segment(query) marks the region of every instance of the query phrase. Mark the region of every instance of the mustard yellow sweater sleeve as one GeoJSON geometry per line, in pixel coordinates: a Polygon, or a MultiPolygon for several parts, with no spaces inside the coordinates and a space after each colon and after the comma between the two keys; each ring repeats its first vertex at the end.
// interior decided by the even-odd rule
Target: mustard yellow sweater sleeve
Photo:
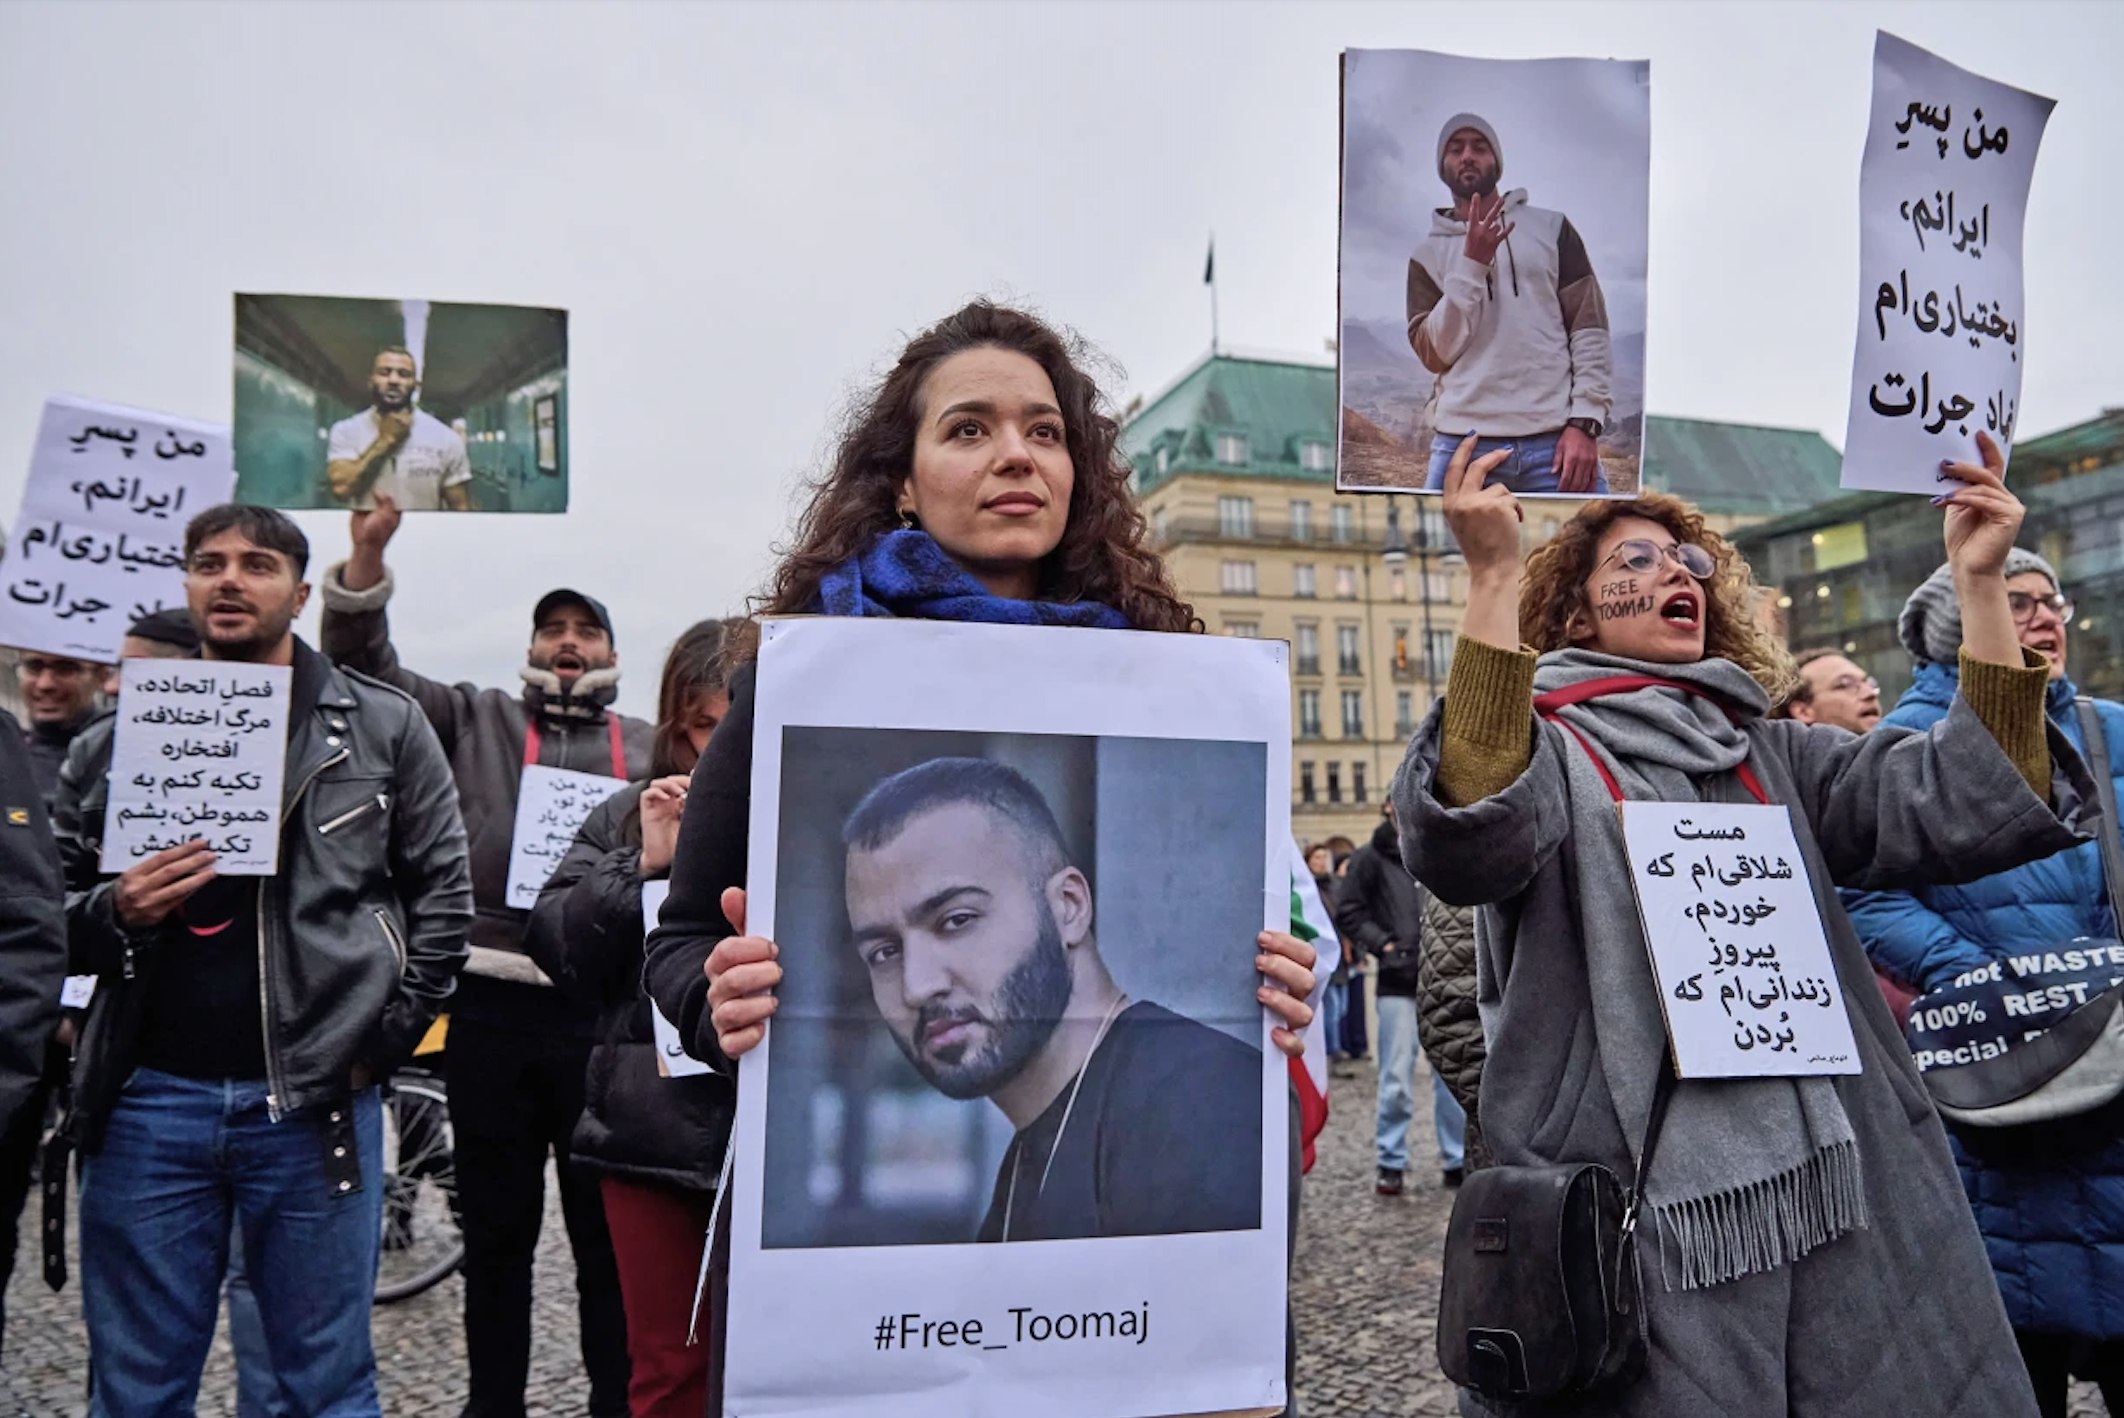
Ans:
{"type": "Polygon", "coordinates": [[[1971,659],[1965,651],[1959,658],[1959,691],[2039,798],[2049,800],[2051,783],[2051,760],[2046,739],[2046,702],[2049,662],[2043,655],[2023,647],[2024,667],[2018,668],[1971,659]]]}
{"type": "Polygon", "coordinates": [[[1464,636],[1457,641],[1447,681],[1435,791],[1439,801],[1449,807],[1466,806],[1497,794],[1518,779],[1532,759],[1531,710],[1537,654],[1529,648],[1510,652],[1464,636]]]}

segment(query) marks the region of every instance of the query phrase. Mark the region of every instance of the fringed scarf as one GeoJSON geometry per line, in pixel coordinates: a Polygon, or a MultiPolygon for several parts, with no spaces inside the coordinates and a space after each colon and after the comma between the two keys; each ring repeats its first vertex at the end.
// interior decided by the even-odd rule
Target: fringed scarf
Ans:
{"type": "MultiPolygon", "coordinates": [[[[1648,676],[1673,683],[1606,692],[1548,709],[1577,734],[1566,759],[1584,941],[1601,1065],[1624,1134],[1634,1151],[1643,1140],[1659,1060],[1668,1045],[1612,792],[1580,741],[1596,752],[1626,799],[1673,801],[1744,801],[1735,774],[1750,752],[1744,725],[1767,712],[1766,694],[1740,667],[1721,659],[1685,665],[1648,664],[1580,649],[1543,655],[1535,678],[1537,696],[1627,676],[1648,676]]],[[[1656,1223],[1663,1261],[1672,1256],[1684,1291],[1779,1267],[1867,1223],[1855,1136],[1833,1085],[1827,1078],[1683,1081],[1675,1090],[1646,1189],[1646,1208],[1656,1223]]]]}
{"type": "Polygon", "coordinates": [[[974,622],[1115,629],[1131,628],[1121,613],[1103,603],[1022,601],[994,595],[948,555],[926,532],[903,528],[882,534],[861,552],[825,574],[820,583],[820,609],[823,614],[841,616],[876,616],[974,622]]]}

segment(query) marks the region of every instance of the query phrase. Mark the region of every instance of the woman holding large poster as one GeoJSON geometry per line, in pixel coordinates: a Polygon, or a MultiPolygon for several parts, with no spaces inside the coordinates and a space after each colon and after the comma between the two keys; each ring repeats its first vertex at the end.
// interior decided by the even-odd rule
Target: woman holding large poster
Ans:
{"type": "MultiPolygon", "coordinates": [[[[2023,668],[2001,570],[2023,515],[1988,441],[1985,466],[1950,465],[1944,540],[1965,610],[1960,704],[1931,734],[1865,734],[1764,717],[1792,677],[1786,653],[1754,617],[1760,594],[1745,564],[1687,503],[1658,494],[1587,506],[1521,568],[1517,499],[1483,479],[1469,439],[1448,472],[1445,512],[1469,564],[1473,593],[1443,703],[1413,740],[1394,797],[1417,877],[1449,903],[1481,906],[1477,974],[1489,1054],[1479,1106],[1498,1168],[1596,1160],[1628,1179],[1636,1156],[1651,1150],[1638,1237],[1650,1359],[1637,1377],[1532,1413],[1771,1416],[1912,1412],[1967,1418],[2036,1412],[1975,1228],[1955,1208],[1962,1195],[1942,1130],[1835,891],[1977,875],[2048,854],[2078,839],[2049,805],[2091,801],[2092,785],[2071,753],[2054,762],[2043,735],[2044,670],[2023,668]],[[1656,988],[1616,803],[1784,804],[1848,1010],[1862,1070],[1834,1076],[1669,1077],[1669,999],[1656,988]],[[1667,1101],[1656,1152],[1646,1140],[1667,1101]]],[[[1441,1323],[1440,1360],[1486,1393],[1509,1386],[1479,1328],[1441,1323]]],[[[1714,946],[1712,965],[1671,992],[1687,1000],[1726,963],[1714,946]]],[[[1729,997],[1736,1018],[1757,1006],[1744,990],[1729,997]]],[[[1463,1411],[1493,1411],[1472,1389],[1463,1411]]]]}
{"type": "MultiPolygon", "coordinates": [[[[1114,445],[1116,429],[1069,342],[1031,315],[977,301],[915,338],[854,420],[775,574],[763,608],[768,616],[816,614],[1189,633],[1201,627],[1152,552],[1114,445]]],[[[1071,1110],[1093,1111],[1105,1093],[1139,1086],[1147,1069],[1244,1058],[1228,1036],[1128,995],[1100,970],[1075,983],[1107,1003],[1051,1099],[1036,1085],[1056,1018],[1070,982],[1043,971],[1053,932],[1089,938],[1090,894],[1051,796],[1071,775],[1052,764],[1045,788],[1021,773],[960,756],[883,777],[849,820],[848,909],[853,932],[905,876],[899,869],[865,875],[871,857],[903,850],[952,813],[977,815],[1007,847],[987,866],[1008,877],[1029,852],[1056,887],[1055,910],[997,947],[1004,971],[978,1002],[884,1022],[930,1086],[950,1097],[988,1096],[1012,1120],[1063,1110],[1053,1137],[1027,1122],[1007,1155],[998,1208],[968,1241],[1229,1229],[1258,1200],[1188,1192],[1198,1214],[1166,1218],[1134,1199],[1085,1194],[1065,1206],[1063,1178],[1088,1127],[1071,1110]]],[[[696,769],[660,929],[652,937],[644,982],[692,1048],[721,1067],[760,1044],[783,977],[774,943],[743,934],[753,779],[757,641],[737,649],[730,716],[696,769]]],[[[1264,931],[1258,940],[1259,1000],[1275,1017],[1274,1045],[1294,1057],[1311,1014],[1313,948],[1286,934],[1264,931]]]]}

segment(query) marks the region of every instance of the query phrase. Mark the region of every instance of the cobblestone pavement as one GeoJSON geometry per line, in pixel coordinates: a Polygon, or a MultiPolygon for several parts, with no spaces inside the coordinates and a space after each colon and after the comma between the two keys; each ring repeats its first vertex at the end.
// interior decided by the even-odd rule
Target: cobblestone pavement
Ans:
{"type": "MultiPolygon", "coordinates": [[[[1292,1290],[1299,1321],[1298,1389],[1302,1418],[1436,1418],[1457,1413],[1452,1388],[1437,1370],[1434,1354],[1440,1247],[1452,1203],[1434,1165],[1427,1080],[1419,1080],[1408,1191],[1398,1200],[1375,1196],[1372,1118],[1375,1078],[1367,1064],[1331,1086],[1331,1120],[1305,1188],[1292,1290]]],[[[53,1295],[38,1276],[33,1227],[25,1227],[23,1253],[7,1293],[6,1365],[0,1369],[0,1418],[55,1418],[82,1413],[85,1365],[77,1286],[53,1295]]],[[[374,1311],[383,1411],[394,1418],[456,1418],[465,1396],[461,1282],[453,1277],[420,1297],[374,1311]]],[[[583,1414],[587,1396],[577,1345],[573,1274],[555,1189],[550,1187],[534,1285],[534,1341],[527,1411],[536,1418],[583,1414]]],[[[218,1335],[203,1381],[199,1412],[205,1418],[234,1418],[234,1368],[224,1335],[218,1335]]],[[[2091,1388],[2075,1389],[2072,1418],[2100,1418],[2104,1410],[2091,1388]]]]}

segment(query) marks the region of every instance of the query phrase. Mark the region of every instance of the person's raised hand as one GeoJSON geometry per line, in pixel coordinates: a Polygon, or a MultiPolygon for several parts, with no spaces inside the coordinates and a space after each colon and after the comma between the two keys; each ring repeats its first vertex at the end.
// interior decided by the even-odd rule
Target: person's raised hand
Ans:
{"type": "Polygon", "coordinates": [[[394,450],[408,441],[413,427],[414,412],[411,407],[376,414],[378,440],[394,450]]]}
{"type": "Polygon", "coordinates": [[[1508,223],[1503,219],[1504,195],[1495,193],[1487,202],[1479,193],[1470,198],[1468,223],[1463,252],[1469,259],[1487,267],[1493,263],[1497,251],[1516,227],[1516,223],[1508,223]]]}
{"type": "Polygon", "coordinates": [[[214,877],[215,857],[205,840],[195,839],[147,857],[117,876],[113,889],[113,908],[119,922],[126,930],[139,931],[158,924],[214,877]]]}
{"type": "Polygon", "coordinates": [[[393,498],[381,491],[373,495],[374,508],[368,511],[356,511],[351,514],[350,532],[354,552],[371,554],[379,559],[400,525],[403,514],[393,498]]]}
{"type": "Polygon", "coordinates": [[[676,774],[655,780],[644,790],[640,800],[640,816],[642,839],[639,868],[642,875],[648,877],[667,871],[672,863],[690,780],[686,775],[676,774]]]}
{"type": "Polygon", "coordinates": [[[1484,485],[1488,475],[1512,455],[1512,448],[1498,449],[1479,458],[1473,457],[1478,437],[1472,433],[1463,440],[1450,461],[1443,480],[1442,510],[1472,576],[1509,570],[1516,576],[1521,558],[1520,535],[1523,514],[1515,496],[1502,484],[1484,485]]]}
{"type": "Polygon", "coordinates": [[[764,1036],[766,1020],[774,1013],[778,1003],[771,991],[783,978],[774,942],[745,935],[745,891],[735,887],[724,890],[721,899],[722,910],[737,934],[716,943],[703,967],[709,982],[708,1001],[710,1020],[722,1052],[733,1061],[758,1046],[764,1036]]]}
{"type": "Polygon", "coordinates": [[[1281,1023],[1271,1031],[1271,1040],[1288,1057],[1300,1057],[1304,1051],[1303,1033],[1314,1017],[1309,1000],[1318,983],[1314,968],[1318,956],[1313,945],[1285,932],[1263,931],[1256,940],[1261,950],[1255,964],[1264,981],[1257,991],[1258,999],[1281,1023]]]}
{"type": "Polygon", "coordinates": [[[1943,537],[1948,560],[1958,580],[2002,575],[2008,553],[2012,550],[2026,511],[2020,500],[2005,486],[2003,453],[1989,434],[1981,430],[1976,434],[1982,465],[1942,462],[1941,473],[1963,485],[1934,500],[1945,506],[1943,537]]]}

